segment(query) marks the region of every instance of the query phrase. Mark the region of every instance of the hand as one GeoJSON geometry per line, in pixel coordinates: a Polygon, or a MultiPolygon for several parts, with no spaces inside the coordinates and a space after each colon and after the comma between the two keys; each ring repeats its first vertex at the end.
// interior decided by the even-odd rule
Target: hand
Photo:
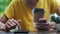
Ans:
{"type": "Polygon", "coordinates": [[[56,23],[54,22],[46,22],[48,21],[44,18],[40,18],[38,22],[36,23],[36,27],[38,30],[39,31],[44,31],[55,32],[57,31],[56,27],[56,23]]]}
{"type": "Polygon", "coordinates": [[[6,26],[6,30],[14,29],[16,26],[20,27],[19,23],[22,21],[20,20],[17,21],[13,19],[9,19],[6,23],[5,26],[6,26]]]}
{"type": "Polygon", "coordinates": [[[40,18],[36,24],[36,29],[37,27],[38,31],[48,31],[48,25],[50,24],[48,24],[46,19],[44,18],[40,18]]]}
{"type": "Polygon", "coordinates": [[[54,22],[49,22],[49,32],[57,32],[56,23],[54,22]]]}

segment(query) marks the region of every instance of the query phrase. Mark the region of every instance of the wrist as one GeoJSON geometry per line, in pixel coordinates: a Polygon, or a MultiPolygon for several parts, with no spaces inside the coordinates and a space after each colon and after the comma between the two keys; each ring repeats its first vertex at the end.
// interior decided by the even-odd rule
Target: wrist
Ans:
{"type": "Polygon", "coordinates": [[[5,24],[1,22],[0,23],[0,30],[2,30],[2,31],[6,29],[5,26],[5,24]]]}

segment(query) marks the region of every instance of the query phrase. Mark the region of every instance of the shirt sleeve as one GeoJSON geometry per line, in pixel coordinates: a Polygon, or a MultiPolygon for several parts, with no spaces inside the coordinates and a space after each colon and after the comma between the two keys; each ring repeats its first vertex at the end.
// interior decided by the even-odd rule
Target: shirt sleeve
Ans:
{"type": "Polygon", "coordinates": [[[6,10],[4,14],[9,18],[13,18],[14,14],[14,3],[13,2],[15,1],[11,1],[11,2],[6,10]]]}

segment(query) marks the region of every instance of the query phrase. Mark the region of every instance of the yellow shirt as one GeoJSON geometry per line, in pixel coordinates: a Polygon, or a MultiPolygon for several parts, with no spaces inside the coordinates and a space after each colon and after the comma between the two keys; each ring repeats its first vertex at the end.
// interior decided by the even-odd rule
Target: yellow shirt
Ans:
{"type": "Polygon", "coordinates": [[[25,4],[24,0],[12,0],[12,1],[8,7],[5,13],[5,14],[9,19],[14,18],[16,20],[22,20],[22,24],[21,22],[20,25],[22,29],[23,30],[27,30],[31,31],[34,30],[34,25],[32,13],[32,10],[28,8],[25,4]]]}
{"type": "MultiPolygon", "coordinates": [[[[28,8],[25,4],[24,0],[12,0],[12,1],[8,7],[5,13],[5,14],[9,19],[14,18],[16,20],[20,20],[18,19],[22,20],[22,24],[21,22],[20,25],[22,29],[23,30],[27,30],[31,31],[34,30],[35,26],[34,28],[34,23],[32,14],[32,10],[28,8]]],[[[51,0],[40,0],[37,5],[37,8],[44,8],[45,10],[45,17],[49,22],[50,17],[49,19],[50,15],[50,2],[49,1],[51,0]]]]}

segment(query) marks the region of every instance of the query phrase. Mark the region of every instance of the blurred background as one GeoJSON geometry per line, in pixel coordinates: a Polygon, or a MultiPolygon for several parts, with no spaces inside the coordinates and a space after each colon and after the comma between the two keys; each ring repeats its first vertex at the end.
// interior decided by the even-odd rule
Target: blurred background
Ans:
{"type": "Polygon", "coordinates": [[[0,0],[0,15],[1,17],[7,7],[11,1],[12,0],[0,0]]]}

